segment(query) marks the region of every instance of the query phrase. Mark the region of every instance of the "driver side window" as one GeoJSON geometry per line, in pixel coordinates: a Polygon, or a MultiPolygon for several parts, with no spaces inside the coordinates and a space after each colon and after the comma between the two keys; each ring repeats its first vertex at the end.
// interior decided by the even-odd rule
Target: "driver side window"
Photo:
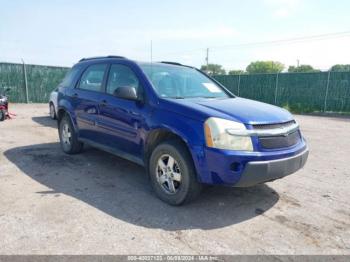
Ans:
{"type": "Polygon", "coordinates": [[[118,97],[118,89],[122,87],[134,87],[137,93],[138,93],[139,85],[139,81],[137,77],[133,71],[128,67],[123,65],[117,64],[112,64],[109,74],[108,79],[106,90],[107,93],[115,96],[118,97]]]}

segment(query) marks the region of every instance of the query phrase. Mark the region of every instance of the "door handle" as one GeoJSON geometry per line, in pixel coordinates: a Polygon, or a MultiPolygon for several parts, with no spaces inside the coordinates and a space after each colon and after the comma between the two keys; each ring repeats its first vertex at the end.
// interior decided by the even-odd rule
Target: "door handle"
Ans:
{"type": "Polygon", "coordinates": [[[71,96],[74,98],[78,98],[78,93],[75,93],[71,96]]]}
{"type": "Polygon", "coordinates": [[[107,106],[107,101],[106,100],[102,100],[100,103],[100,106],[105,107],[103,106],[107,106]]]}

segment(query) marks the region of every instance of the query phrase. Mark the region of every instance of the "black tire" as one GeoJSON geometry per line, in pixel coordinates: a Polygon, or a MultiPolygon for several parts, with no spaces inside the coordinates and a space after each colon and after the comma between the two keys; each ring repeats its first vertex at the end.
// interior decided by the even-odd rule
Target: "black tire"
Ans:
{"type": "Polygon", "coordinates": [[[148,170],[150,177],[152,186],[157,196],[165,202],[171,205],[180,205],[194,200],[201,192],[202,186],[197,180],[196,173],[192,158],[185,145],[181,142],[177,140],[169,140],[158,145],[153,151],[149,160],[149,170],[148,170]],[[158,161],[163,157],[167,158],[167,155],[171,156],[175,161],[175,165],[172,167],[178,166],[181,177],[181,184],[176,181],[178,187],[176,193],[170,193],[165,189],[168,182],[165,182],[162,186],[158,180],[159,174],[164,174],[159,168],[158,161]]]}
{"type": "Polygon", "coordinates": [[[54,120],[57,118],[55,108],[53,103],[51,101],[49,104],[49,110],[50,118],[54,120]]]}
{"type": "Polygon", "coordinates": [[[4,121],[6,117],[6,113],[5,110],[0,110],[0,121],[4,121]]]}
{"type": "Polygon", "coordinates": [[[64,115],[59,124],[59,135],[61,147],[64,152],[68,154],[76,154],[81,152],[83,148],[83,143],[78,140],[78,138],[77,133],[76,133],[70,118],[68,115],[64,115]],[[68,130],[70,134],[70,135],[69,139],[64,133],[65,128],[67,128],[66,131],[68,130]]]}

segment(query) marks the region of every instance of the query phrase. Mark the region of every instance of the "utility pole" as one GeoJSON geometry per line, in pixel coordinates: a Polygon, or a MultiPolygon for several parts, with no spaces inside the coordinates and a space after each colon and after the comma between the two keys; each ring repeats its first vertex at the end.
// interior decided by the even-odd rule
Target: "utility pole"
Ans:
{"type": "Polygon", "coordinates": [[[209,59],[209,48],[207,48],[206,51],[206,60],[205,58],[206,61],[207,69],[208,71],[209,59]]]}
{"type": "Polygon", "coordinates": [[[301,60],[297,59],[297,67],[301,66],[300,65],[300,61],[301,60]]]}
{"type": "Polygon", "coordinates": [[[27,74],[26,67],[25,63],[23,59],[21,59],[23,64],[23,68],[24,80],[25,91],[26,99],[26,103],[29,103],[28,87],[27,74]]]}

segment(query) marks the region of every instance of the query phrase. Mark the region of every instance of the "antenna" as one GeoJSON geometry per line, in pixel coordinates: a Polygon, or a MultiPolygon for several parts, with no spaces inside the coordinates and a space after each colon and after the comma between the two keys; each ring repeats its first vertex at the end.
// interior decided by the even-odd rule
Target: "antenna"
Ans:
{"type": "Polygon", "coordinates": [[[150,55],[151,63],[153,63],[153,42],[151,39],[150,50],[150,55]]]}

